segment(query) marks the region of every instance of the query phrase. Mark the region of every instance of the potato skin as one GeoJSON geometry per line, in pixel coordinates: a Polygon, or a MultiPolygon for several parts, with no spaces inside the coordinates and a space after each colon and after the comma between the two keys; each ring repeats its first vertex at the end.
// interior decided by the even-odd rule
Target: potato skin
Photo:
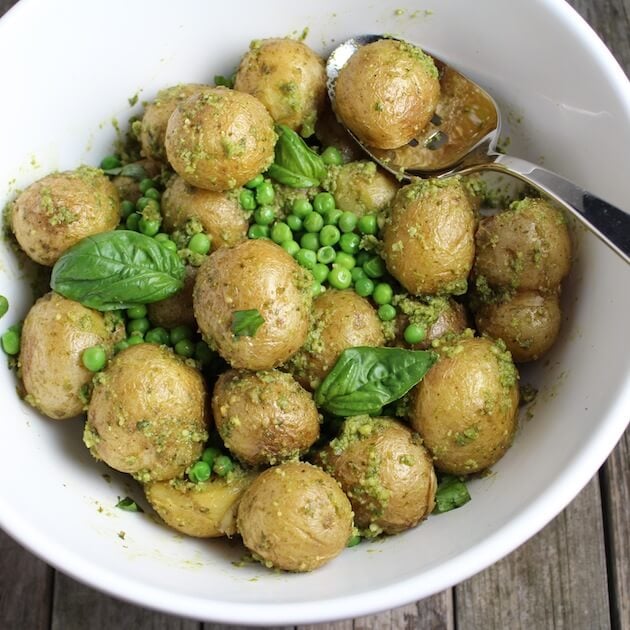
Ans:
{"type": "Polygon", "coordinates": [[[37,300],[31,308],[25,320],[22,332],[20,360],[22,378],[27,395],[26,400],[48,417],[59,420],[73,417],[84,411],[85,397],[81,395],[82,388],[88,386],[94,374],[83,366],[81,355],[85,349],[97,345],[102,345],[107,352],[111,352],[114,334],[102,313],[92,310],[52,292],[37,300]]]}
{"type": "Polygon", "coordinates": [[[289,374],[275,370],[254,372],[239,370],[229,370],[219,376],[213,392],[212,407],[215,423],[225,445],[240,461],[249,466],[271,465],[303,455],[319,436],[320,418],[312,397],[289,374]]]}
{"type": "Polygon", "coordinates": [[[184,285],[181,290],[168,298],[147,305],[148,317],[151,322],[154,326],[160,326],[168,329],[182,325],[186,325],[196,329],[197,325],[194,315],[193,304],[193,292],[195,280],[197,273],[197,268],[190,265],[186,267],[186,274],[184,280],[184,285]]]}
{"type": "Polygon", "coordinates": [[[231,247],[246,239],[248,227],[248,219],[246,213],[241,208],[237,197],[233,194],[222,192],[215,192],[193,187],[182,178],[176,175],[170,181],[162,197],[161,209],[163,218],[163,227],[168,233],[183,227],[189,219],[198,219],[203,227],[204,231],[212,237],[212,250],[222,247],[231,247]]]}
{"type": "Polygon", "coordinates": [[[519,394],[517,373],[510,356],[501,341],[493,342],[486,338],[464,338],[452,345],[440,347],[441,357],[415,388],[411,400],[409,417],[412,428],[420,434],[433,457],[436,469],[450,474],[465,475],[482,471],[496,463],[505,453],[510,446],[517,427],[517,417],[519,394]]]}
{"type": "Polygon", "coordinates": [[[407,43],[384,39],[364,46],[355,52],[339,73],[335,89],[336,112],[345,125],[365,144],[382,149],[393,149],[405,145],[423,130],[433,115],[439,98],[440,87],[437,69],[432,59],[418,48],[407,43]]]}
{"type": "Polygon", "coordinates": [[[359,346],[383,346],[385,342],[379,318],[375,310],[368,301],[351,290],[340,291],[329,288],[326,292],[317,297],[313,303],[312,316],[312,326],[304,345],[288,364],[288,368],[303,387],[311,391],[315,390],[319,384],[334,366],[341,353],[347,348],[359,346]]]}
{"type": "Polygon", "coordinates": [[[153,482],[144,485],[147,500],[166,524],[170,527],[186,535],[201,538],[230,537],[236,533],[236,514],[239,502],[245,490],[256,477],[256,473],[247,473],[240,469],[225,478],[214,476],[206,482],[192,483],[181,479],[153,482]]]}
{"type": "Polygon", "coordinates": [[[168,121],[165,143],[168,160],[173,168],[185,181],[194,186],[213,191],[225,191],[242,185],[267,168],[273,161],[276,136],[272,119],[262,103],[251,95],[221,87],[202,89],[178,105],[168,121]]]}
{"type": "Polygon", "coordinates": [[[280,246],[266,240],[248,240],[230,249],[220,249],[211,254],[199,269],[193,293],[195,318],[203,335],[233,367],[254,370],[271,369],[283,363],[296,352],[305,341],[309,329],[312,278],[309,273],[298,265],[280,246]],[[235,311],[256,309],[265,320],[253,336],[234,336],[231,327],[235,311]]]}
{"type": "Polygon", "coordinates": [[[334,479],[318,467],[302,462],[289,462],[267,469],[249,486],[240,502],[237,519],[237,526],[246,547],[259,556],[266,566],[297,572],[311,571],[331,560],[343,550],[352,532],[352,510],[348,499],[334,479]]]}
{"type": "Polygon", "coordinates": [[[535,291],[518,292],[503,302],[482,305],[475,315],[476,326],[479,332],[504,341],[515,362],[520,363],[536,360],[543,356],[553,345],[559,333],[562,318],[558,293],[544,295],[535,291]]]}
{"type": "Polygon", "coordinates": [[[431,458],[418,435],[393,418],[383,417],[357,416],[346,419],[340,436],[331,442],[320,455],[325,470],[337,480],[350,499],[357,527],[366,530],[369,537],[382,533],[395,534],[415,526],[433,511],[437,482],[431,458]]]}
{"type": "Polygon", "coordinates": [[[475,216],[464,188],[458,176],[446,179],[421,180],[401,188],[396,195],[383,231],[383,255],[389,271],[410,294],[460,294],[466,291],[467,279],[473,263],[475,216]]]}
{"type": "Polygon", "coordinates": [[[117,354],[97,379],[88,409],[88,417],[83,440],[94,456],[118,471],[129,473],[141,482],[168,480],[183,475],[186,469],[200,457],[207,435],[205,386],[201,373],[186,364],[169,349],[151,344],[139,344],[128,348],[117,354]]]}
{"type": "Polygon", "coordinates": [[[481,220],[476,235],[475,276],[484,278],[489,285],[523,291],[543,291],[555,289],[569,272],[571,263],[571,243],[565,220],[561,212],[543,199],[527,198],[512,205],[509,210],[481,220]]]}
{"type": "Polygon", "coordinates": [[[120,220],[120,203],[117,189],[99,169],[83,166],[71,171],[51,174],[33,183],[20,194],[13,203],[11,218],[13,231],[21,247],[30,258],[41,265],[52,266],[63,253],[85,237],[114,229],[120,220]]]}
{"type": "Polygon", "coordinates": [[[260,100],[267,109],[276,123],[284,124],[305,137],[312,135],[318,113],[323,107],[326,95],[326,77],[323,59],[302,42],[287,38],[274,38],[257,41],[243,57],[236,74],[234,88],[239,91],[248,93],[260,100]]]}

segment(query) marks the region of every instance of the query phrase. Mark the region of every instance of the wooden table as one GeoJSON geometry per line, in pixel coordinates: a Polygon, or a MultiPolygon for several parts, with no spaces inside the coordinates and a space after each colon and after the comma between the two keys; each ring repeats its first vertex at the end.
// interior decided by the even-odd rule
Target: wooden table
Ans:
{"type": "MultiPolygon", "coordinates": [[[[546,628],[564,628],[572,630],[630,630],[630,430],[624,436],[604,466],[572,503],[540,533],[506,558],[472,578],[433,597],[377,615],[318,626],[300,626],[299,630],[314,628],[321,630],[388,629],[540,630],[546,628]]],[[[219,630],[230,626],[196,622],[151,611],[122,602],[101,594],[56,571],[23,549],[0,530],[0,630],[77,630],[118,628],[140,630],[219,630]]],[[[626,71],[630,74],[630,0],[569,0],[571,4],[582,14],[609,46],[626,71]]],[[[1,16],[16,0],[0,0],[1,16]]]]}

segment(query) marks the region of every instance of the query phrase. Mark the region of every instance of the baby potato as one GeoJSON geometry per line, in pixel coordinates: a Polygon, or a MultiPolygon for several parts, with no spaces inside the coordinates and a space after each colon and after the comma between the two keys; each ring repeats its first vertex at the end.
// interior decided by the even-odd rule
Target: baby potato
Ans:
{"type": "Polygon", "coordinates": [[[165,299],[147,305],[148,317],[153,325],[163,327],[168,329],[183,325],[187,325],[196,330],[197,324],[194,316],[193,303],[193,292],[195,280],[197,273],[197,268],[190,265],[186,267],[186,274],[184,280],[184,286],[175,294],[165,299]]]}
{"type": "Polygon", "coordinates": [[[304,388],[314,391],[335,364],[341,353],[347,348],[359,346],[383,346],[385,342],[379,318],[375,310],[368,301],[351,290],[340,291],[329,289],[314,300],[312,312],[312,325],[305,343],[288,365],[289,370],[304,388]]]}
{"type": "Polygon", "coordinates": [[[440,471],[457,475],[467,475],[485,470],[499,460],[510,446],[516,430],[519,394],[518,375],[509,353],[501,341],[494,342],[486,338],[463,338],[455,344],[439,348],[441,357],[414,389],[409,410],[409,417],[412,428],[420,434],[433,457],[435,467],[440,471]]]}
{"type": "Polygon", "coordinates": [[[285,362],[301,347],[307,336],[310,318],[312,277],[281,247],[267,240],[248,240],[230,249],[224,248],[213,252],[199,269],[193,293],[194,313],[200,329],[207,342],[218,349],[219,353],[234,367],[255,370],[271,369],[285,362]],[[234,327],[241,317],[250,315],[263,318],[256,330],[237,332],[234,327]]]}
{"type": "Polygon", "coordinates": [[[561,313],[558,293],[544,294],[534,291],[516,292],[516,294],[501,302],[482,305],[475,315],[476,326],[479,332],[504,341],[515,362],[519,363],[537,360],[549,350],[557,338],[561,323],[561,313]]]}
{"type": "Polygon", "coordinates": [[[194,186],[217,192],[229,190],[242,185],[267,168],[273,162],[276,137],[273,120],[261,102],[251,95],[221,87],[202,89],[178,105],[169,119],[166,134],[165,144],[168,160],[173,168],[185,181],[194,186]]]}
{"type": "Polygon", "coordinates": [[[50,292],[38,300],[31,308],[25,320],[22,331],[20,360],[22,381],[27,394],[26,401],[51,419],[67,419],[82,413],[86,400],[85,391],[94,376],[82,363],[82,354],[85,349],[98,345],[103,346],[109,354],[117,333],[104,315],[54,293],[50,292]]]}
{"type": "Polygon", "coordinates": [[[234,88],[239,91],[248,93],[260,100],[267,109],[276,123],[283,124],[298,132],[305,137],[312,135],[317,117],[324,104],[326,93],[326,77],[323,59],[302,42],[287,38],[256,40],[242,59],[236,74],[234,88]]]}
{"type": "Polygon", "coordinates": [[[340,71],[336,82],[335,97],[337,114],[343,123],[364,143],[375,148],[390,149],[401,147],[416,137],[426,126],[432,117],[439,99],[440,89],[438,71],[432,58],[417,47],[405,42],[383,39],[359,48],[340,71]]]}
{"type": "Polygon", "coordinates": [[[298,457],[306,452],[319,436],[320,424],[319,415],[312,397],[289,374],[275,370],[252,372],[241,370],[229,370],[220,376],[215,386],[212,401],[213,416],[220,435],[225,445],[240,461],[249,466],[270,465],[298,457]]]}
{"type": "Polygon", "coordinates": [[[296,572],[311,571],[331,560],[344,549],[352,533],[353,522],[350,502],[335,480],[321,469],[310,464],[301,462],[289,462],[265,470],[246,490],[239,505],[237,519],[237,528],[246,547],[260,558],[266,566],[296,572]]]}
{"type": "Polygon", "coordinates": [[[146,498],[157,513],[168,526],[186,535],[203,538],[212,538],[224,536],[230,537],[236,533],[236,514],[239,502],[244,492],[256,476],[256,473],[248,473],[239,468],[225,477],[214,476],[205,482],[193,483],[180,479],[147,483],[144,487],[146,498]]]}
{"type": "Polygon", "coordinates": [[[167,158],[165,147],[165,139],[168,122],[171,115],[178,105],[201,90],[210,87],[206,85],[190,83],[172,86],[159,91],[154,100],[146,105],[139,129],[138,138],[140,142],[142,155],[150,159],[166,162],[167,158]]]}
{"type": "Polygon", "coordinates": [[[324,147],[335,147],[340,151],[344,162],[349,162],[355,160],[359,160],[365,155],[359,146],[342,125],[338,121],[328,101],[327,101],[322,112],[318,117],[315,127],[315,135],[324,147]]]}
{"type": "Polygon", "coordinates": [[[71,171],[51,174],[33,183],[20,194],[13,203],[11,213],[12,229],[20,246],[31,259],[42,265],[52,266],[63,253],[85,237],[114,229],[120,220],[120,203],[117,189],[100,169],[83,166],[71,171]]]}
{"type": "Polygon", "coordinates": [[[170,181],[162,197],[161,209],[164,229],[168,232],[183,228],[188,220],[197,219],[203,227],[204,231],[212,237],[212,249],[217,249],[221,247],[231,247],[246,239],[249,224],[247,216],[240,206],[237,196],[232,193],[216,192],[193,187],[182,178],[175,175],[170,181]]]}
{"type": "Polygon", "coordinates": [[[385,224],[383,236],[383,255],[388,269],[410,294],[461,294],[466,291],[467,279],[473,263],[475,218],[469,199],[458,176],[445,179],[419,180],[400,189],[393,202],[390,215],[385,224]]]}
{"type": "Polygon", "coordinates": [[[372,536],[382,533],[395,534],[415,526],[433,511],[437,482],[431,458],[418,435],[393,418],[383,417],[358,416],[345,419],[341,434],[319,454],[325,470],[335,478],[350,499],[357,527],[366,530],[367,535],[372,536]]]}
{"type": "Polygon", "coordinates": [[[359,161],[349,163],[340,167],[336,172],[332,184],[331,190],[334,194],[337,206],[341,210],[353,212],[359,216],[379,212],[388,207],[394,198],[399,188],[398,184],[392,176],[377,168],[375,163],[370,161],[359,161]]]}
{"type": "Polygon", "coordinates": [[[207,435],[204,381],[199,371],[189,366],[168,348],[151,344],[140,344],[129,347],[117,354],[95,380],[94,389],[88,409],[88,416],[84,434],[84,441],[94,457],[103,461],[116,470],[129,473],[141,482],[169,480],[180,476],[200,457],[207,435]]]}
{"type": "Polygon", "coordinates": [[[512,205],[508,210],[491,217],[485,217],[480,222],[476,235],[475,275],[484,278],[490,286],[505,287],[522,291],[542,291],[555,289],[569,272],[571,263],[571,241],[563,214],[548,202],[542,199],[527,198],[512,205]]]}

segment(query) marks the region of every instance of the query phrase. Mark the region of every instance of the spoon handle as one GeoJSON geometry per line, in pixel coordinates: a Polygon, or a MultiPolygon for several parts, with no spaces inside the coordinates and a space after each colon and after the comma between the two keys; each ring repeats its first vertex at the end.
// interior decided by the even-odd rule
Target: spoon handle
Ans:
{"type": "Polygon", "coordinates": [[[630,215],[618,208],[587,191],[561,176],[539,166],[522,159],[510,156],[497,154],[492,161],[483,165],[483,167],[499,171],[512,175],[533,186],[559,203],[575,216],[628,263],[630,263],[630,215]]]}

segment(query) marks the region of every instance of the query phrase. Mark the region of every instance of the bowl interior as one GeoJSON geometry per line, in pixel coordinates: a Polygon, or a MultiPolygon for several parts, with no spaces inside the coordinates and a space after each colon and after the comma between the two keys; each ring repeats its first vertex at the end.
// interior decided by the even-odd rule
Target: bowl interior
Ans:
{"type": "MultiPolygon", "coordinates": [[[[564,324],[559,342],[545,361],[522,371],[522,381],[540,388],[529,418],[524,415],[515,444],[487,478],[469,484],[473,500],[461,509],[427,520],[421,527],[389,539],[353,548],[319,571],[305,575],[277,574],[239,561],[245,550],[236,542],[194,540],[178,536],[145,515],[125,513],[115,508],[118,497],[129,495],[141,500],[141,490],[130,480],[93,461],[81,441],[82,421],[58,423],[42,418],[16,398],[14,375],[0,366],[0,477],[0,525],[25,545],[74,577],[133,601],[188,616],[247,624],[311,622],[363,614],[429,595],[476,572],[520,544],[560,511],[595,472],[627,424],[629,356],[619,342],[630,311],[630,292],[618,290],[629,278],[624,264],[593,237],[579,228],[575,229],[576,263],[563,292],[564,324]],[[37,461],[37,482],[24,484],[26,462],[37,461]]],[[[623,207],[630,195],[627,165],[630,161],[630,91],[620,69],[586,26],[560,1],[443,0],[419,9],[383,2],[340,0],[207,3],[202,1],[78,3],[67,0],[40,3],[24,0],[0,23],[0,58],[11,61],[0,66],[0,81],[5,95],[0,106],[0,203],[12,198],[18,189],[53,170],[98,163],[111,149],[117,130],[164,86],[185,82],[212,82],[214,74],[230,74],[252,39],[301,33],[308,26],[307,43],[324,54],[348,36],[360,33],[393,33],[424,45],[487,87],[502,107],[510,153],[542,163],[623,207]],[[140,102],[132,107],[127,100],[137,94],[140,102]]],[[[2,330],[25,315],[32,298],[25,272],[4,242],[0,246],[0,293],[8,297],[12,308],[2,321],[2,330]]]]}

